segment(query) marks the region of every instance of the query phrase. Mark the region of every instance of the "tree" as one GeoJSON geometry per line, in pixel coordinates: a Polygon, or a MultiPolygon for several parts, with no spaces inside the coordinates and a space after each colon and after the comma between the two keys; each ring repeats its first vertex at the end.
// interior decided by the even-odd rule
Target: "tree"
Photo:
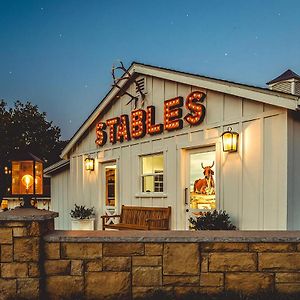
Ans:
{"type": "Polygon", "coordinates": [[[66,142],[60,141],[60,129],[58,126],[54,126],[52,121],[47,121],[45,112],[40,112],[37,106],[27,102],[24,104],[19,101],[15,102],[14,107],[8,108],[6,103],[2,100],[0,102],[0,201],[2,200],[6,187],[4,183],[5,181],[5,176],[3,171],[8,162],[9,156],[16,150],[26,151],[32,153],[40,158],[45,162],[45,167],[59,160],[59,155],[66,142]]]}

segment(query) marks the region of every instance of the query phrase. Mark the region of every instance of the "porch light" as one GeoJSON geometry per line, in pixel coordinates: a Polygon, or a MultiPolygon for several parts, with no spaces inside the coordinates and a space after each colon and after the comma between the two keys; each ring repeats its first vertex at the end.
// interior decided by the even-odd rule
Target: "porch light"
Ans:
{"type": "Polygon", "coordinates": [[[23,153],[19,152],[14,154],[11,160],[11,194],[15,196],[22,197],[24,202],[23,207],[28,208],[32,207],[31,202],[31,198],[37,195],[43,195],[43,162],[37,157],[30,153],[23,153]]]}
{"type": "Polygon", "coordinates": [[[237,132],[233,132],[231,127],[228,127],[227,131],[223,132],[222,137],[223,151],[226,152],[236,152],[238,148],[238,139],[239,135],[237,132]]]}
{"type": "Polygon", "coordinates": [[[95,162],[94,158],[88,157],[85,159],[85,169],[88,171],[94,171],[94,162],[95,162]]]}

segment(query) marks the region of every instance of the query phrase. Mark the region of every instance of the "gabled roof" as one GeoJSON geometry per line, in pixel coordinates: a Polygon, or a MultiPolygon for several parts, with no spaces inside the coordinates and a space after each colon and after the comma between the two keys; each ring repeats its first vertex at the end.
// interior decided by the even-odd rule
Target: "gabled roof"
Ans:
{"type": "MultiPolygon", "coordinates": [[[[133,77],[139,74],[152,76],[167,80],[178,82],[189,85],[196,86],[206,89],[224,93],[240,97],[281,107],[288,109],[295,110],[298,108],[298,103],[299,97],[289,94],[265,88],[257,87],[239,83],[204,76],[160,67],[133,62],[129,68],[128,71],[133,77]]],[[[120,89],[113,87],[107,94],[82,125],[77,131],[63,150],[61,154],[61,158],[67,158],[67,155],[75,144],[79,140],[109,103],[118,95],[120,89]]],[[[121,80],[118,85],[122,87],[129,83],[129,80],[121,80]]]]}
{"type": "Polygon", "coordinates": [[[65,168],[68,168],[70,163],[70,160],[61,160],[44,169],[44,173],[45,177],[51,177],[52,174],[57,172],[65,168]]]}
{"type": "Polygon", "coordinates": [[[268,84],[273,84],[278,82],[287,80],[292,79],[296,79],[300,80],[300,76],[291,70],[289,69],[274,79],[268,82],[267,84],[270,85],[268,84]]]}

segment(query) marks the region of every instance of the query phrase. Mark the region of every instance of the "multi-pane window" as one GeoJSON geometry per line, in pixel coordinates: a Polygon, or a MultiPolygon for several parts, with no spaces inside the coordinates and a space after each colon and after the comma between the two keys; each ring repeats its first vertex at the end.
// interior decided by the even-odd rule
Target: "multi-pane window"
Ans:
{"type": "Polygon", "coordinates": [[[149,155],[141,157],[142,165],[142,192],[145,193],[160,193],[164,192],[163,183],[164,177],[163,173],[164,167],[163,154],[157,154],[153,155],[149,155]]]}

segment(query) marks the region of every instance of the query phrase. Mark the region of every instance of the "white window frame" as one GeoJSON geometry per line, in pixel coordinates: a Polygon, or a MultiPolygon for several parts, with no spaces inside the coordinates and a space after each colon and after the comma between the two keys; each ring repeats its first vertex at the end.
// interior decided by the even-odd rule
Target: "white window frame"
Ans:
{"type": "Polygon", "coordinates": [[[166,182],[165,178],[166,170],[166,163],[165,159],[166,159],[165,151],[159,151],[161,152],[150,153],[139,155],[140,175],[139,173],[140,185],[140,194],[135,196],[142,197],[158,197],[162,198],[163,197],[167,197],[166,192],[166,182]],[[163,172],[157,173],[147,173],[143,174],[143,158],[145,157],[156,156],[158,155],[162,155],[163,157],[163,172]],[[143,192],[143,177],[148,176],[154,176],[156,175],[163,175],[163,191],[161,192],[143,192]]]}

